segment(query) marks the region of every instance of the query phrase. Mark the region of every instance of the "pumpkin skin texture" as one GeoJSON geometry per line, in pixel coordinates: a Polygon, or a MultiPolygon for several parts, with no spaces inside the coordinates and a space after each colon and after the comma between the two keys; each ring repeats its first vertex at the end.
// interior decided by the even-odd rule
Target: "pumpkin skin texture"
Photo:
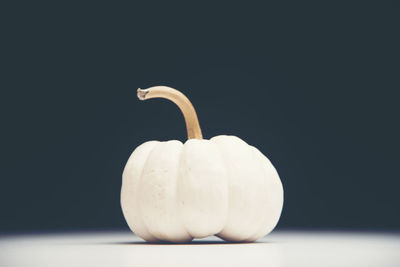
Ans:
{"type": "Polygon", "coordinates": [[[124,170],[121,194],[121,204],[124,215],[129,226],[138,236],[150,242],[166,241],[175,242],[187,242],[193,239],[216,235],[227,241],[242,242],[252,242],[273,230],[279,219],[283,204],[283,188],[277,172],[269,160],[256,148],[249,145],[239,138],[234,136],[221,135],[214,137],[209,140],[199,139],[189,139],[183,144],[179,141],[174,140],[165,142],[151,141],[145,143],[136,148],[130,157],[124,170]]]}

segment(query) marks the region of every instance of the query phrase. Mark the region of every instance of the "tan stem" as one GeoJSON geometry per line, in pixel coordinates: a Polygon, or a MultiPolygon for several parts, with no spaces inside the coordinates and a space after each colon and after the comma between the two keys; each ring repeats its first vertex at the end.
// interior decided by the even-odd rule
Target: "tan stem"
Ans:
{"type": "Polygon", "coordinates": [[[192,104],[186,96],[177,90],[169,87],[163,86],[156,86],[146,89],[138,89],[137,92],[138,98],[141,100],[147,100],[153,98],[164,98],[169,100],[175,103],[180,109],[183,114],[185,121],[188,135],[188,139],[203,139],[201,130],[196,112],[192,104]]]}

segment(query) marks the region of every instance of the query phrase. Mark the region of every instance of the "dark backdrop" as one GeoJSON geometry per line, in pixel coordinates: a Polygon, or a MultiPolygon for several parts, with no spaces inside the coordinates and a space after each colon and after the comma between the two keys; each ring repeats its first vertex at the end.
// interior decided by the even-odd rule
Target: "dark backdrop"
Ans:
{"type": "Polygon", "coordinates": [[[136,89],[157,85],[171,86],[184,92],[192,101],[197,110],[205,139],[220,134],[234,134],[256,146],[270,158],[280,174],[285,190],[285,202],[279,228],[330,228],[400,230],[399,193],[399,94],[399,4],[389,2],[340,2],[323,3],[317,2],[258,5],[215,4],[162,3],[145,5],[28,3],[2,7],[1,66],[1,133],[0,232],[19,231],[119,228],[127,229],[119,203],[122,170],[130,154],[136,146],[148,140],[186,139],[184,120],[177,107],[167,101],[152,100],[145,103],[137,100],[136,89]]]}

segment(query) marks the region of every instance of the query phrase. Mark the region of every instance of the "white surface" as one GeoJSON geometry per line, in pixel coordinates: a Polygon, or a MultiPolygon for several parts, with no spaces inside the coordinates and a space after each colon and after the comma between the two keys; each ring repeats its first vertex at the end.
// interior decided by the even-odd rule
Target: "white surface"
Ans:
{"type": "Polygon", "coordinates": [[[191,244],[180,245],[172,244],[152,244],[146,243],[129,232],[107,232],[72,234],[52,234],[20,236],[0,236],[0,267],[27,266],[31,267],[62,266],[94,266],[98,267],[107,266],[113,267],[124,266],[267,266],[380,266],[400,266],[400,234],[333,232],[301,232],[291,231],[283,232],[276,231],[255,243],[238,244],[226,243],[215,237],[195,241],[191,244]]]}

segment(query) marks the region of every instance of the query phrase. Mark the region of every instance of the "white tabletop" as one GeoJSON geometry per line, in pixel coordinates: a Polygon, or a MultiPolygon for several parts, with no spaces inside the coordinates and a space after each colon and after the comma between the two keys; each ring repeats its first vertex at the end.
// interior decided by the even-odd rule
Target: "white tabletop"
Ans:
{"type": "Polygon", "coordinates": [[[196,240],[190,244],[148,244],[129,232],[103,232],[51,234],[17,235],[0,236],[0,266],[8,267],[19,266],[39,267],[54,266],[94,266],[98,267],[107,266],[113,267],[126,266],[261,266],[353,266],[400,266],[400,234],[380,233],[324,232],[290,231],[276,231],[255,243],[238,244],[226,243],[215,237],[200,240],[196,240]]]}

